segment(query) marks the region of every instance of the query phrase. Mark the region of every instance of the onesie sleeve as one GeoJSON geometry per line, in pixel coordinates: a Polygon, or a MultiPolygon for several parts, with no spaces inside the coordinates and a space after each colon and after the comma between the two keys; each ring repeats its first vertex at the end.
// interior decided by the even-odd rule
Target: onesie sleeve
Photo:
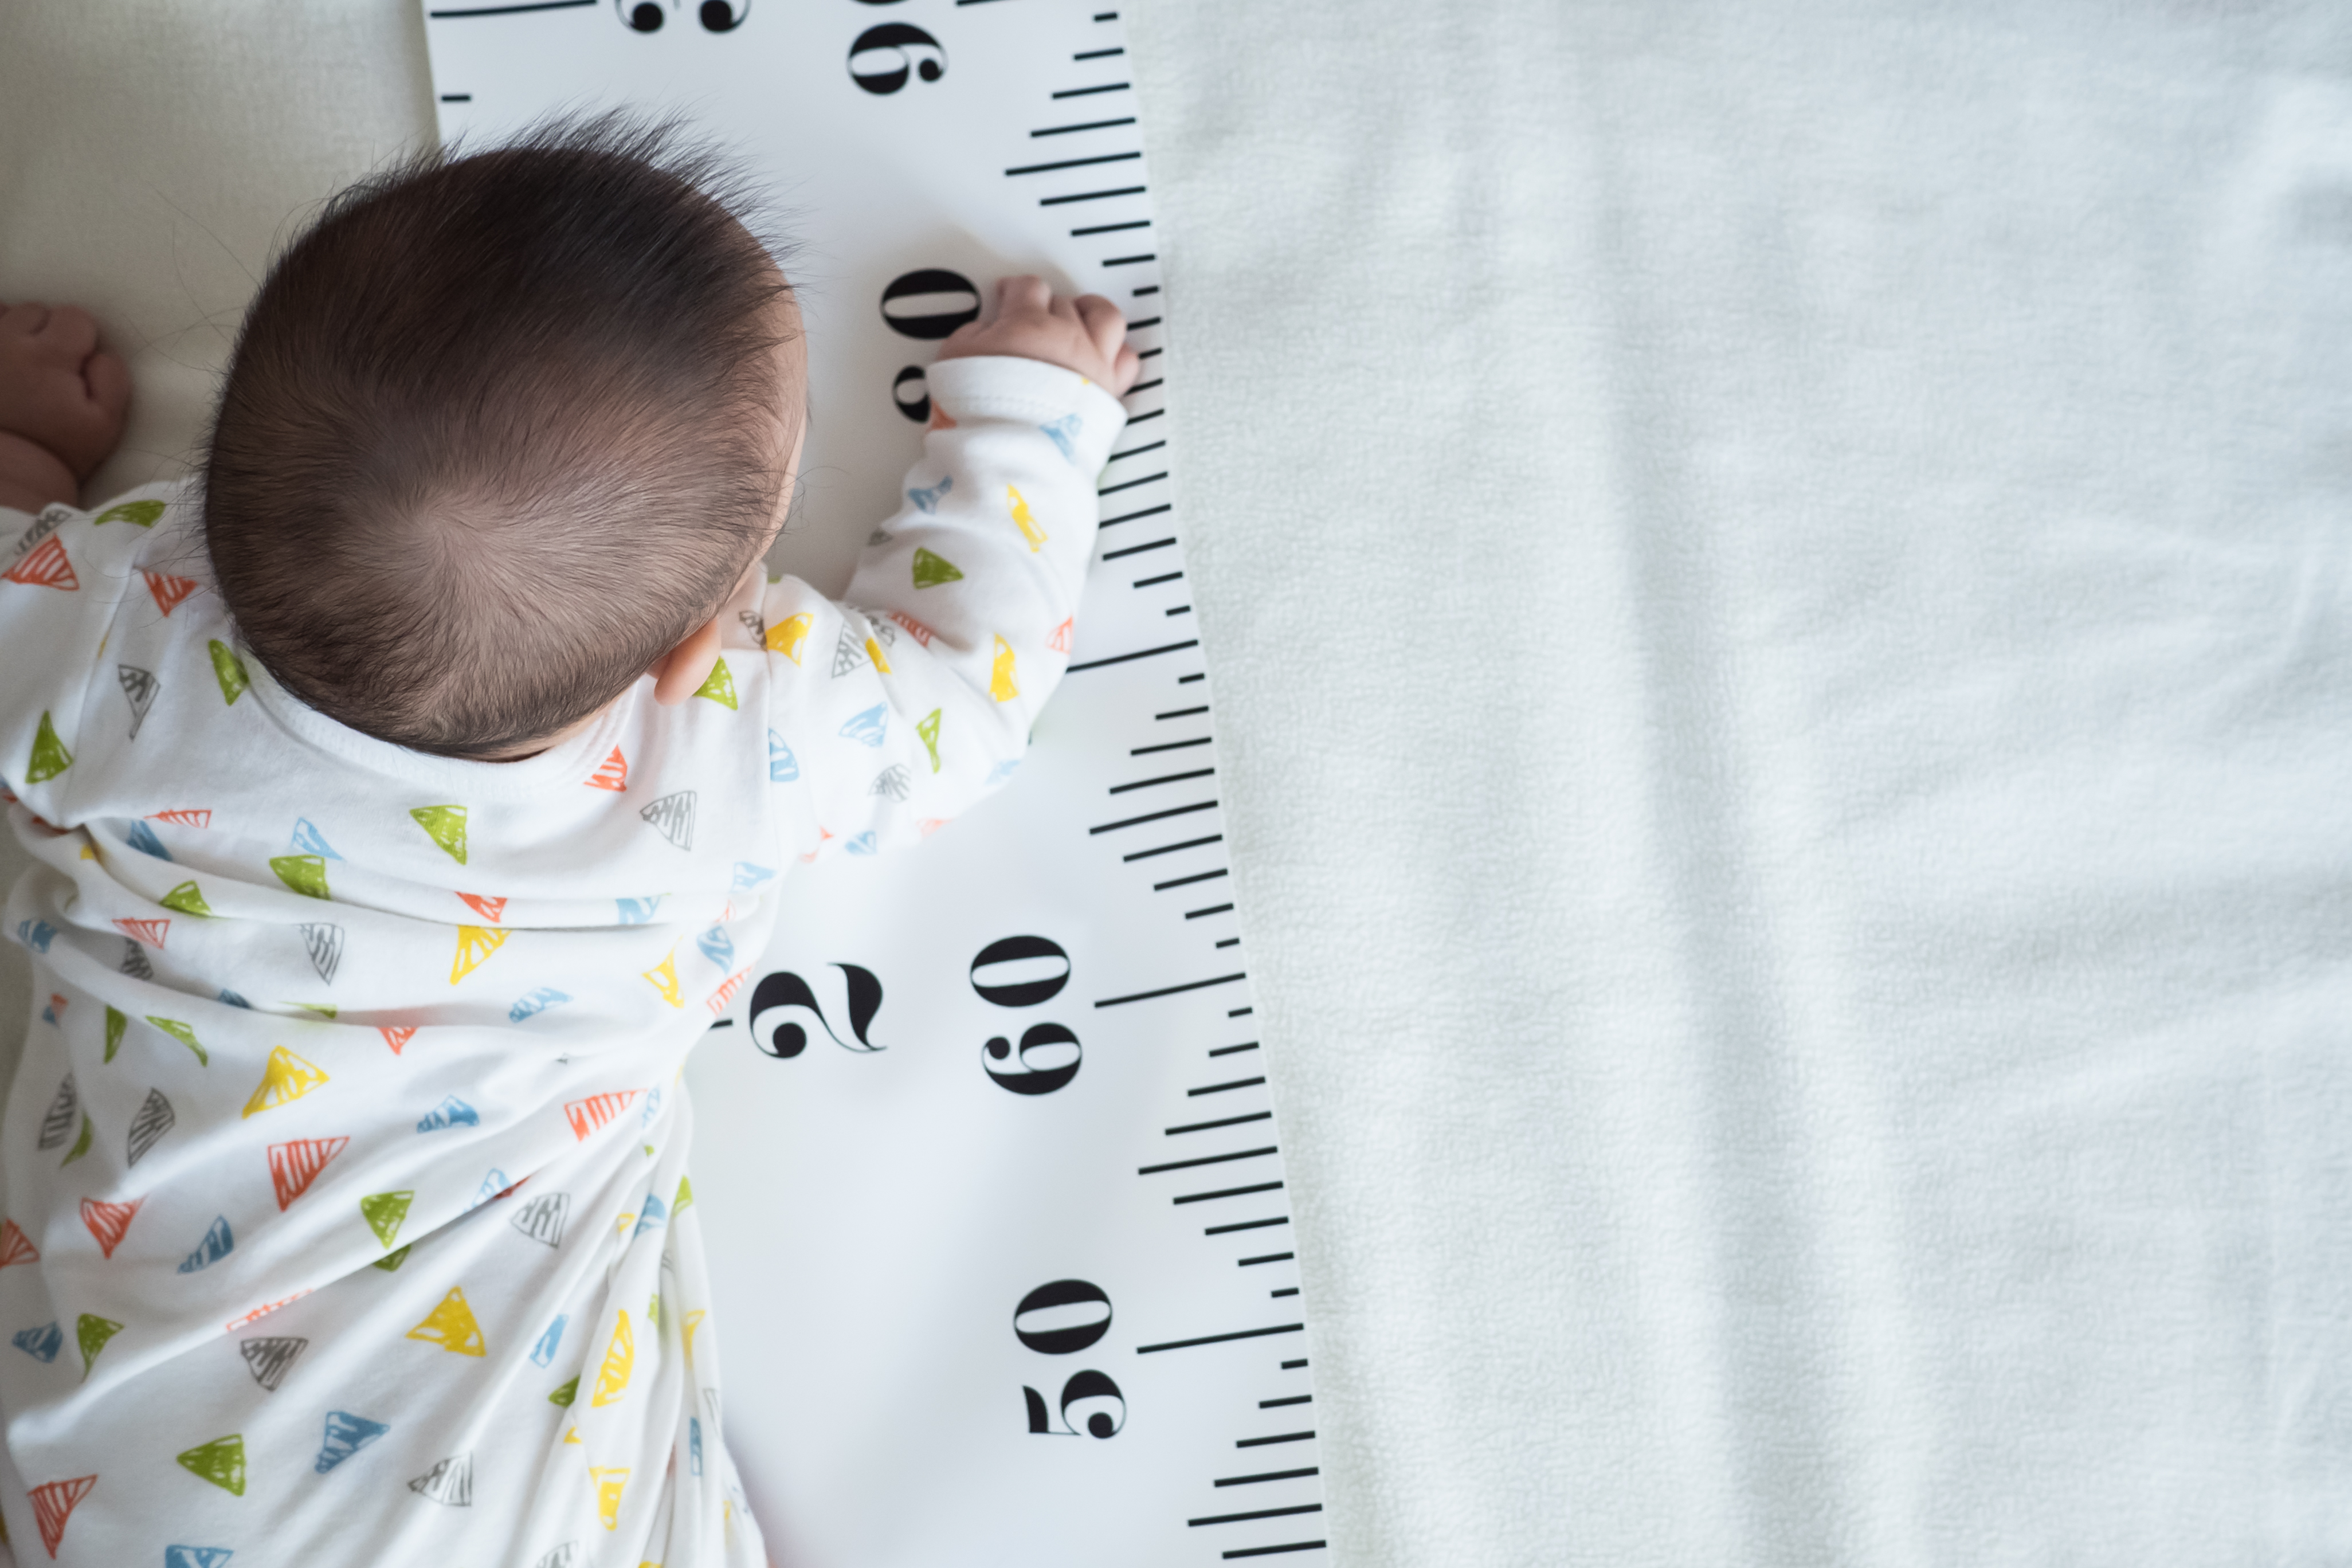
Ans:
{"type": "Polygon", "coordinates": [[[785,813],[799,855],[867,854],[918,839],[991,791],[1017,767],[1037,713],[1066,669],[1076,603],[1091,554],[1099,515],[1095,480],[1127,416],[1115,397],[1075,373],[1026,358],[973,357],[936,363],[927,375],[934,413],[922,457],[907,476],[904,507],[869,539],[843,603],[832,603],[795,578],[771,584],[762,604],[763,638],[772,668],[768,756],[771,782],[793,791],[799,810],[785,813]]]}
{"type": "Polygon", "coordinates": [[[97,700],[96,668],[110,626],[128,587],[141,579],[136,563],[151,533],[182,491],[169,483],[143,487],[92,511],[52,504],[36,516],[0,508],[0,781],[38,817],[56,824],[74,823],[72,767],[89,704],[97,700]]]}

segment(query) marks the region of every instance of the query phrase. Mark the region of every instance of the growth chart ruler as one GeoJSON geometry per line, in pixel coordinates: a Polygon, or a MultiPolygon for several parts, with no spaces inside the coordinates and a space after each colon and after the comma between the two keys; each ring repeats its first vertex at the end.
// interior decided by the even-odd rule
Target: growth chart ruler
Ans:
{"type": "Polygon", "coordinates": [[[551,111],[620,103],[686,113],[772,182],[802,245],[788,264],[804,307],[814,413],[803,465],[806,526],[780,549],[778,563],[837,592],[866,532],[892,511],[929,413],[923,367],[998,276],[1031,270],[1121,304],[1147,367],[1101,487],[1105,516],[1067,675],[1013,784],[911,854],[804,867],[785,887],[780,933],[732,1020],[693,1057],[694,1179],[709,1246],[730,1442],[778,1568],[1214,1564],[1233,1558],[1315,1562],[1325,1546],[1310,1365],[1283,1173],[1226,872],[1205,676],[1172,518],[1149,184],[1118,13],[1098,0],[586,0],[425,5],[442,133],[487,141],[551,111]]]}

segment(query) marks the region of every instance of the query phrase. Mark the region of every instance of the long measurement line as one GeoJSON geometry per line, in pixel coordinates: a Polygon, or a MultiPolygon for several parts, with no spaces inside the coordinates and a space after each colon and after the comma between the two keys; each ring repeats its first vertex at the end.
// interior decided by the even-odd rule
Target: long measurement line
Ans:
{"type": "Polygon", "coordinates": [[[530,0],[524,3],[477,7],[438,9],[428,12],[428,17],[436,19],[515,14],[590,6],[598,4],[600,0],[530,0]]]}
{"type": "Polygon", "coordinates": [[[1138,150],[1125,153],[1058,161],[1037,164],[1008,168],[1003,172],[1009,177],[1089,165],[1139,159],[1142,155],[1138,150]]]}
{"type": "Polygon", "coordinates": [[[1096,1001],[1093,1005],[1097,1009],[1175,994],[1241,981],[1246,978],[1245,972],[1236,972],[1231,974],[1187,983],[1136,994],[1096,1001]]]}
{"type": "Polygon", "coordinates": [[[1167,503],[1105,520],[1098,524],[1098,528],[1108,527],[1142,518],[1160,514],[1172,510],[1172,503],[1167,503]]]}
{"type": "Polygon", "coordinates": [[[1105,552],[1102,558],[1106,562],[1172,546],[1177,542],[1172,536],[1167,539],[1105,552]]]}
{"type": "Polygon", "coordinates": [[[1212,738],[1206,736],[1173,742],[1160,743],[1129,749],[1130,757],[1162,752],[1210,744],[1212,738]]]}
{"type": "Polygon", "coordinates": [[[1215,809],[1219,803],[1213,800],[1194,805],[1163,810],[1098,826],[1089,828],[1089,834],[1094,835],[1202,810],[1215,809]]]}
{"type": "Polygon", "coordinates": [[[1158,891],[1224,877],[1230,874],[1228,868],[1155,883],[1152,889],[1158,891]]]}
{"type": "Polygon", "coordinates": [[[1101,658],[1072,664],[1066,668],[1066,673],[1074,673],[1082,670],[1100,668],[1197,647],[1199,643],[1196,638],[1101,658]]]}
{"type": "Polygon", "coordinates": [[[1107,487],[1099,488],[1097,491],[1098,496],[1109,494],[1166,479],[1168,474],[1164,471],[1107,487]]]}
{"type": "Polygon", "coordinates": [[[1108,787],[1108,793],[1114,795],[1157,785],[1212,775],[1217,771],[1213,767],[1205,767],[1169,775],[1164,775],[1108,787]]]}
{"type": "Polygon", "coordinates": [[[1316,1466],[1303,1468],[1215,1479],[1213,1484],[1217,1487],[1242,1485],[1318,1475],[1319,1470],[1316,1466]]]}
{"type": "Polygon", "coordinates": [[[1134,116],[1116,119],[1033,130],[1028,133],[1034,138],[1136,124],[1134,116]]]}
{"type": "MultiPolygon", "coordinates": [[[[1290,1223],[1287,1215],[1255,1221],[1234,1223],[1204,1229],[1203,1236],[1213,1236],[1277,1226],[1285,1226],[1290,1223]]],[[[1285,1369],[1288,1369],[1292,1363],[1284,1363],[1285,1369]]],[[[1302,1366],[1307,1363],[1302,1361],[1296,1364],[1302,1366]]]]}
{"type": "Polygon", "coordinates": [[[1047,206],[1145,194],[1148,187],[1135,186],[1060,195],[1041,199],[1039,205],[1047,206]]]}
{"type": "Polygon", "coordinates": [[[1199,1526],[1295,1515],[1321,1511],[1324,1505],[1317,1503],[1241,1512],[1217,1516],[1207,1516],[1188,1520],[1188,1526],[1199,1526]]]}
{"type": "Polygon", "coordinates": [[[1193,1097],[1265,1084],[1266,1080],[1265,1077],[1261,1076],[1239,1080],[1233,1080],[1187,1090],[1188,1097],[1193,1097]]]}
{"type": "Polygon", "coordinates": [[[1278,1180],[1252,1185],[1177,1196],[1171,1199],[1171,1203],[1178,1205],[1282,1189],[1285,1184],[1278,1180]]]}
{"type": "Polygon", "coordinates": [[[1190,921],[1232,910],[1235,907],[1229,902],[1186,912],[1183,918],[1190,921]]]}
{"type": "Polygon", "coordinates": [[[1124,863],[1223,841],[1223,835],[1217,834],[1138,852],[1134,852],[1122,857],[1124,863]]]}
{"type": "Polygon", "coordinates": [[[1294,1323],[1200,1337],[1137,1347],[1137,1354],[1146,1354],[1164,1351],[1303,1331],[1304,1323],[1294,1323]]]}
{"type": "MultiPolygon", "coordinates": [[[[1131,84],[1124,82],[1072,89],[1066,89],[1050,94],[1055,100],[1128,89],[1131,84]]],[[[1129,155],[1139,157],[1139,153],[1129,155]]]]}
{"type": "Polygon", "coordinates": [[[1155,1164],[1138,1168],[1138,1175],[1146,1175],[1168,1171],[1190,1168],[1268,1155],[1278,1152],[1276,1145],[1262,1148],[1155,1164]]]}
{"type": "Polygon", "coordinates": [[[1271,1120],[1272,1111],[1261,1111],[1205,1121],[1171,1127],[1164,1130],[1164,1135],[1171,1136],[1183,1133],[1245,1123],[1262,1120],[1271,1120]]]}
{"type": "Polygon", "coordinates": [[[1238,1440],[1234,1446],[1238,1448],[1245,1448],[1272,1446],[1304,1440],[1313,1440],[1317,1435],[1313,1430],[1296,1433],[1238,1440]]]}

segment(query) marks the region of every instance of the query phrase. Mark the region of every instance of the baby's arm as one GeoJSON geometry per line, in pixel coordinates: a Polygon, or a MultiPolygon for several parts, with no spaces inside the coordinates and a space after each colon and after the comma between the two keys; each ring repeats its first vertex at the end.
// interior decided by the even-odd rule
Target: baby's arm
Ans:
{"type": "Polygon", "coordinates": [[[1117,311],[1106,300],[1051,300],[1042,282],[1027,278],[1005,285],[998,321],[952,338],[928,378],[935,414],[923,457],[907,478],[908,505],[870,541],[841,605],[790,578],[770,587],[762,608],[776,684],[770,741],[771,778],[798,787],[797,851],[867,853],[912,839],[962,811],[1006,776],[1024,751],[1031,724],[1062,674],[1099,512],[1094,481],[1126,416],[1111,390],[1132,383],[1137,365],[1117,311]]]}
{"type": "Polygon", "coordinates": [[[131,391],[129,373],[119,356],[98,348],[98,327],[89,313],[75,307],[26,304],[0,308],[0,506],[36,514],[49,504],[77,505],[79,485],[109,456],[120,441],[131,391]]]}

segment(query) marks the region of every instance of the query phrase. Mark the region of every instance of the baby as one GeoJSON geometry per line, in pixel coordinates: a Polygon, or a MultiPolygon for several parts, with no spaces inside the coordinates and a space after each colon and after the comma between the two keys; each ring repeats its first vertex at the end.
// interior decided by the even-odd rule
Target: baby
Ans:
{"type": "Polygon", "coordinates": [[[1138,367],[1113,305],[1010,279],[992,321],[949,338],[929,378],[934,417],[900,512],[871,536],[844,605],[760,568],[786,513],[804,430],[804,350],[791,288],[741,220],[741,194],[666,133],[609,120],[555,127],[472,157],[423,156],[340,195],[269,271],[236,342],[201,475],[78,511],[75,489],[118,439],[130,381],[82,311],[19,304],[0,316],[0,507],[27,514],[0,584],[0,772],[35,867],[13,890],[4,923],[32,955],[36,1011],[0,1135],[0,1390],[7,1537],[64,1563],[129,1564],[761,1565],[765,1554],[722,1442],[719,1346],[694,1203],[683,1058],[748,981],[793,861],[914,842],[1007,775],[1061,670],[1097,519],[1094,487],[1138,367]]]}

